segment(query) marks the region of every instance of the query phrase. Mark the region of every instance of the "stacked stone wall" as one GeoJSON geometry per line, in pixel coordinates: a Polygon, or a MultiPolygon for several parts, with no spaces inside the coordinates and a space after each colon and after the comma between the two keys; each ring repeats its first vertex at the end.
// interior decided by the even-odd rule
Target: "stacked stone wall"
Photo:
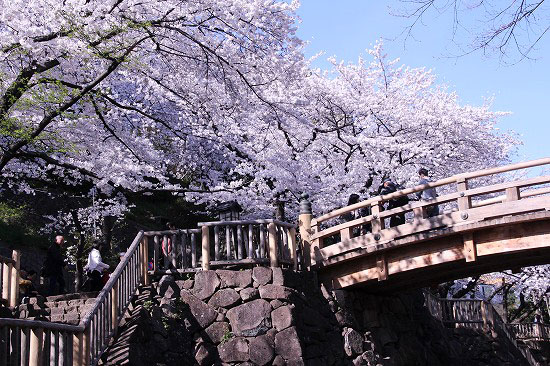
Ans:
{"type": "MultiPolygon", "coordinates": [[[[511,351],[509,344],[486,333],[462,328],[456,329],[446,328],[431,316],[423,305],[423,297],[420,291],[387,296],[370,295],[359,290],[345,291],[329,291],[318,284],[313,273],[301,273],[273,268],[258,267],[245,270],[221,270],[198,272],[193,279],[177,279],[166,275],[144,296],[130,307],[131,319],[120,326],[130,365],[367,365],[371,366],[426,365],[523,365],[524,361],[511,351]]],[[[105,364],[118,364],[109,362],[110,350],[105,355],[105,364]]]]}

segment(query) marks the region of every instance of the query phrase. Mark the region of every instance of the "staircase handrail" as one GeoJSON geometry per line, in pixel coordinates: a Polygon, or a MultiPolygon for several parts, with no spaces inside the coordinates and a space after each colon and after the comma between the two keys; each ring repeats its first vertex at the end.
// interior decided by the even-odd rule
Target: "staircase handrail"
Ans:
{"type": "Polygon", "coordinates": [[[425,298],[429,297],[432,302],[439,302],[439,308],[442,309],[444,308],[443,302],[453,303],[462,302],[478,302],[480,305],[480,312],[482,315],[482,320],[476,321],[470,321],[462,322],[458,319],[451,320],[443,319],[443,311],[439,314],[432,312],[434,306],[428,306],[428,309],[432,315],[445,323],[458,323],[462,324],[473,323],[481,323],[488,327],[491,331],[495,331],[505,336],[524,357],[531,366],[543,366],[535,358],[532,353],[528,348],[520,347],[515,338],[508,329],[507,325],[490,302],[485,300],[469,299],[447,299],[437,297],[428,291],[424,291],[425,298]]]}

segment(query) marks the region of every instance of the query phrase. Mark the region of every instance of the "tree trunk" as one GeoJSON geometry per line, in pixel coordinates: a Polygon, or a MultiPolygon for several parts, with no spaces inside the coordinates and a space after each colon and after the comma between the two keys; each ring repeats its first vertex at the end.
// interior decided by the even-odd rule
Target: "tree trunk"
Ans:
{"type": "Polygon", "coordinates": [[[102,251],[102,255],[109,256],[113,253],[113,248],[111,247],[112,237],[112,232],[116,219],[114,216],[104,216],[102,224],[102,238],[103,242],[102,251]]]}
{"type": "Polygon", "coordinates": [[[83,253],[85,242],[85,236],[80,222],[78,218],[77,212],[73,210],[71,213],[75,226],[79,233],[79,239],[77,244],[76,259],[75,287],[75,291],[80,291],[82,287],[83,281],[83,266],[81,258],[83,257],[83,253]]]}

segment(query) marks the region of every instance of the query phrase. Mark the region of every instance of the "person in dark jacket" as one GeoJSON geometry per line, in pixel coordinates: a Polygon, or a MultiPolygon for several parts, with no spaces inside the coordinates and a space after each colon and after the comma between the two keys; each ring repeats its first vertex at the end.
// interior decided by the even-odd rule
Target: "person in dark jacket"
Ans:
{"type": "MultiPolygon", "coordinates": [[[[434,187],[418,192],[417,193],[417,197],[419,200],[428,201],[433,200],[437,198],[437,193],[434,187]]],[[[421,168],[418,173],[420,179],[418,185],[422,185],[430,183],[428,176],[429,174],[427,169],[421,168]]],[[[426,212],[428,217],[433,217],[439,215],[439,209],[437,205],[427,206],[426,212]]]]}
{"type": "Polygon", "coordinates": [[[63,268],[65,264],[64,258],[61,250],[65,241],[63,235],[57,235],[53,244],[48,248],[44,272],[44,277],[49,278],[49,295],[56,295],[65,293],[65,282],[63,276],[63,268]]]}
{"type": "MultiPolygon", "coordinates": [[[[379,188],[379,195],[387,195],[391,193],[396,192],[400,188],[394,183],[390,179],[385,180],[379,188]]],[[[405,195],[403,196],[394,198],[389,200],[386,209],[390,210],[391,209],[403,206],[409,203],[409,198],[405,195]]],[[[390,227],[394,227],[405,223],[405,214],[399,214],[391,216],[390,221],[390,227]]]]}

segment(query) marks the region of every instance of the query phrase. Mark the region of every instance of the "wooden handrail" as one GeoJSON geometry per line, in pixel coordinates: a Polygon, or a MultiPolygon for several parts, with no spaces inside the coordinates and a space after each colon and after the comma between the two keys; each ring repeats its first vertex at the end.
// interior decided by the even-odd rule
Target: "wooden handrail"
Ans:
{"type": "Polygon", "coordinates": [[[385,195],[374,197],[343,208],[337,209],[314,219],[317,224],[342,215],[349,212],[372,205],[373,203],[384,202],[395,198],[425,190],[429,188],[433,188],[455,183],[461,180],[466,180],[491,175],[507,172],[515,170],[524,169],[543,165],[550,164],[550,158],[545,158],[519,163],[472,172],[459,174],[423,185],[419,185],[401,190],[385,195]]]}
{"type": "Polygon", "coordinates": [[[273,223],[277,225],[286,227],[291,228],[296,228],[297,226],[293,224],[274,219],[260,219],[258,220],[245,220],[223,221],[201,222],[197,224],[199,227],[206,226],[229,225],[240,225],[261,224],[268,224],[273,223]]]}
{"type": "MultiPolygon", "coordinates": [[[[319,230],[319,223],[336,215],[352,211],[357,209],[357,204],[364,208],[364,204],[369,202],[378,204],[390,198],[400,196],[409,192],[417,190],[428,185],[418,186],[414,188],[399,191],[386,196],[378,197],[355,204],[332,212],[328,214],[312,220],[312,226],[317,227],[316,232],[311,236],[311,240],[316,240],[333,235],[343,230],[354,227],[370,223],[375,219],[380,220],[396,215],[418,210],[424,210],[429,207],[435,205],[497,192],[513,188],[517,189],[542,184],[550,183],[550,176],[543,176],[517,181],[501,183],[470,189],[459,192],[453,192],[428,201],[411,202],[403,206],[383,211],[376,215],[371,215],[363,217],[325,229],[319,230]]],[[[494,174],[499,172],[513,170],[512,168],[531,166],[537,166],[544,162],[550,161],[550,159],[540,159],[531,164],[528,163],[516,164],[496,169],[484,170],[484,173],[490,172],[494,174]]],[[[475,202],[473,202],[467,207],[476,208],[506,201],[506,195],[475,202]]],[[[524,191],[518,194],[518,199],[550,193],[550,187],[524,191]]],[[[466,175],[470,177],[486,175],[479,173],[466,175]]],[[[435,183],[435,185],[439,185],[446,180],[442,180],[435,183]]]]}

